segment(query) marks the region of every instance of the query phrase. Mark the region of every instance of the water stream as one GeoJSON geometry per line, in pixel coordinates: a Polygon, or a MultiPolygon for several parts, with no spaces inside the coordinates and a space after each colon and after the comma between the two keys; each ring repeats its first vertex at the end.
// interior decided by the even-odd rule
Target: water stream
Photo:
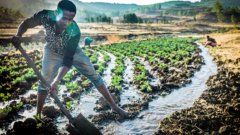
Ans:
{"type": "Polygon", "coordinates": [[[120,96],[120,103],[121,105],[129,103],[134,101],[141,100],[142,98],[139,91],[137,89],[134,85],[131,85],[131,83],[134,79],[134,65],[132,61],[128,58],[126,58],[124,62],[126,68],[124,72],[123,79],[124,83],[123,81],[123,87],[124,85],[122,92],[120,96]]]}
{"type": "Polygon", "coordinates": [[[202,55],[204,59],[205,65],[202,65],[201,69],[194,74],[194,77],[191,78],[192,82],[191,84],[186,85],[186,86],[179,89],[174,90],[172,93],[164,97],[161,96],[149,103],[149,108],[146,110],[141,112],[136,119],[132,120],[128,120],[122,123],[119,123],[113,122],[104,128],[102,131],[105,134],[114,134],[118,135],[133,134],[140,134],[147,135],[155,133],[158,129],[159,123],[162,119],[168,116],[172,113],[192,106],[194,102],[202,93],[207,87],[206,83],[209,77],[216,74],[217,72],[217,67],[215,63],[213,61],[213,57],[209,54],[207,49],[202,46],[201,44],[197,43],[202,52],[199,54],[202,55]]]}

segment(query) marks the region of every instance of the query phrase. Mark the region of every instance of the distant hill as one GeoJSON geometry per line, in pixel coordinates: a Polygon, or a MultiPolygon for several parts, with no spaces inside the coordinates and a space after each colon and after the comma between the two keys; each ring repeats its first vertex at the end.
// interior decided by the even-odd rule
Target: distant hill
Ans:
{"type": "MultiPolygon", "coordinates": [[[[240,0],[218,0],[224,7],[240,7],[240,0]]],[[[201,2],[199,2],[200,5],[208,7],[212,7],[216,1],[216,0],[201,0],[201,2]]]]}
{"type": "MultiPolygon", "coordinates": [[[[207,7],[212,7],[217,0],[201,0],[200,2],[195,2],[193,3],[189,1],[172,1],[161,3],[162,9],[175,8],[173,7],[178,8],[185,8],[194,6],[207,7]]],[[[218,0],[224,7],[240,7],[240,0],[218,0]]]]}
{"type": "Polygon", "coordinates": [[[162,9],[177,8],[185,8],[190,6],[194,6],[192,5],[194,4],[188,1],[171,1],[162,3],[161,4],[162,9]]]}
{"type": "MultiPolygon", "coordinates": [[[[110,16],[112,16],[114,14],[118,15],[126,11],[128,11],[136,9],[140,7],[140,5],[132,4],[123,4],[113,3],[115,4],[109,3],[97,2],[93,2],[87,3],[76,0],[71,0],[76,4],[77,8],[77,11],[78,13],[76,17],[76,20],[80,21],[84,21],[84,18],[87,16],[95,16],[103,14],[110,16]]],[[[58,1],[46,0],[0,0],[0,6],[13,9],[15,10],[19,10],[25,17],[28,17],[39,11],[43,9],[48,9],[55,10],[57,6],[58,1]]]]}
{"type": "MultiPolygon", "coordinates": [[[[157,12],[153,12],[151,13],[162,15],[168,15],[185,16],[194,16],[200,13],[208,13],[212,10],[211,9],[217,0],[202,0],[199,2],[195,2],[193,3],[189,1],[171,1],[162,3],[158,3],[161,5],[161,10],[158,10],[157,12]]],[[[223,6],[223,7],[227,9],[228,8],[238,7],[240,10],[240,0],[218,0],[223,6]]],[[[157,4],[153,4],[152,6],[153,6],[157,4]]],[[[143,6],[142,8],[144,8],[143,6]]]]}
{"type": "Polygon", "coordinates": [[[78,5],[78,6],[80,9],[94,11],[103,13],[106,12],[110,12],[123,11],[135,9],[139,7],[140,7],[140,5],[132,4],[126,4],[112,3],[96,2],[74,2],[79,4],[78,5]]]}
{"type": "MultiPolygon", "coordinates": [[[[84,22],[86,17],[95,17],[101,15],[106,15],[112,17],[122,16],[127,13],[138,13],[154,15],[165,15],[190,16],[194,16],[200,12],[204,12],[214,5],[216,0],[202,0],[198,2],[193,3],[188,1],[171,1],[162,3],[158,3],[149,5],[124,4],[114,3],[92,2],[82,2],[78,0],[71,0],[76,4],[78,13],[75,20],[79,22],[84,22]]],[[[34,14],[34,13],[43,9],[50,9],[55,10],[57,6],[58,0],[0,0],[0,7],[10,8],[16,11],[20,11],[23,16],[28,17],[34,14]]],[[[240,0],[219,0],[224,7],[236,7],[236,6],[240,7],[240,0]]]]}

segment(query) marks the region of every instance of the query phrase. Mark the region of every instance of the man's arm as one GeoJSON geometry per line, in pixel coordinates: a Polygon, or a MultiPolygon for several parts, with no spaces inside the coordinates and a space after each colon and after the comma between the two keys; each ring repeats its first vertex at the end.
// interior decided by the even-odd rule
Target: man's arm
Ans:
{"type": "Polygon", "coordinates": [[[42,11],[41,11],[33,15],[32,17],[28,18],[21,23],[18,28],[18,30],[15,36],[13,36],[12,41],[14,44],[19,45],[21,42],[20,38],[21,38],[23,34],[28,30],[26,29],[32,28],[39,25],[42,25],[42,21],[41,20],[43,15],[48,13],[46,12],[48,11],[44,10],[42,11]]]}
{"type": "Polygon", "coordinates": [[[59,71],[57,75],[51,84],[51,88],[49,92],[51,93],[52,92],[56,90],[57,90],[57,86],[59,83],[69,70],[71,68],[65,67],[67,66],[62,66],[59,70],[59,71]]]}
{"type": "Polygon", "coordinates": [[[28,18],[22,22],[18,28],[18,30],[16,36],[21,37],[27,30],[27,29],[35,27],[39,25],[42,25],[42,17],[47,14],[47,10],[43,10],[33,15],[32,17],[28,18]]]}

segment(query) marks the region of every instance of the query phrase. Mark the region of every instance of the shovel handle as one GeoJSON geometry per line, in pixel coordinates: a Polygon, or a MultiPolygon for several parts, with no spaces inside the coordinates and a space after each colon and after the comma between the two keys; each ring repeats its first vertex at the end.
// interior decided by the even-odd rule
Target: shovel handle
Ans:
{"type": "MultiPolygon", "coordinates": [[[[49,90],[51,86],[50,85],[43,77],[37,68],[35,64],[31,59],[26,52],[22,47],[23,46],[19,45],[13,44],[15,48],[17,48],[21,53],[26,60],[29,66],[30,67],[32,68],[39,79],[44,85],[47,90],[49,90]]],[[[50,93],[51,95],[54,99],[56,103],[59,107],[60,109],[63,113],[69,120],[72,123],[74,123],[74,119],[73,118],[67,109],[63,106],[58,97],[56,94],[57,93],[52,92],[50,93]]]]}
{"type": "MultiPolygon", "coordinates": [[[[63,106],[55,92],[52,92],[50,93],[52,97],[55,101],[58,106],[62,112],[68,119],[71,124],[73,124],[76,129],[80,131],[82,135],[102,135],[102,133],[90,122],[80,113],[76,119],[74,119],[68,110],[63,106]]],[[[26,60],[29,66],[30,67],[32,68],[37,76],[44,85],[47,90],[49,90],[51,86],[50,85],[43,77],[35,65],[35,64],[31,59],[26,52],[22,47],[21,45],[13,44],[16,49],[18,49],[26,60]]]]}

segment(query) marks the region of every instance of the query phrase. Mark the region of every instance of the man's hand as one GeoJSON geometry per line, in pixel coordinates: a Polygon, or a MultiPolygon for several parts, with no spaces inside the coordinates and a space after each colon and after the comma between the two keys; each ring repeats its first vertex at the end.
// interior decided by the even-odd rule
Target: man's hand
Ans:
{"type": "Polygon", "coordinates": [[[11,40],[11,41],[17,49],[18,49],[18,48],[21,43],[21,37],[17,36],[13,36],[11,40]]]}
{"type": "Polygon", "coordinates": [[[56,94],[57,92],[58,81],[53,81],[51,84],[51,89],[50,87],[49,93],[55,92],[56,94]]]}

